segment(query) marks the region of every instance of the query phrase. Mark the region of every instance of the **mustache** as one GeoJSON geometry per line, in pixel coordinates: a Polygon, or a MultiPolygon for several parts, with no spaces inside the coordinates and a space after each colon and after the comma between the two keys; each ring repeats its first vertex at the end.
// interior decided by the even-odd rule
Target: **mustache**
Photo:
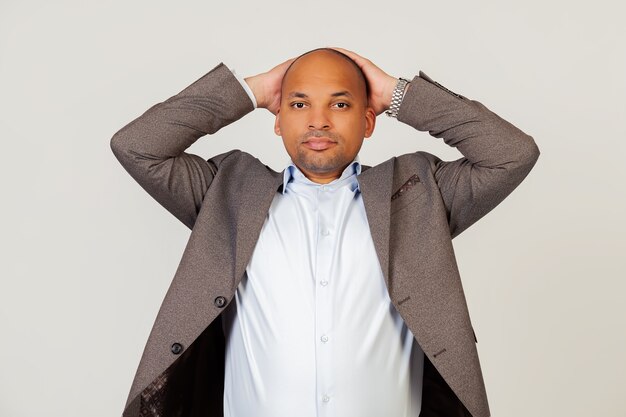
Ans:
{"type": "Polygon", "coordinates": [[[328,131],[311,131],[302,136],[301,141],[304,142],[311,138],[316,137],[327,137],[332,140],[337,142],[341,140],[342,138],[341,136],[335,133],[328,131]]]}

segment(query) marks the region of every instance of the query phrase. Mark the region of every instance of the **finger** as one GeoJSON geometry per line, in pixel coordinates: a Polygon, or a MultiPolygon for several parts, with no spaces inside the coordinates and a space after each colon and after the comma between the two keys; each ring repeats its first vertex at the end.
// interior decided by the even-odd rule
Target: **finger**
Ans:
{"type": "Polygon", "coordinates": [[[351,57],[352,59],[357,60],[364,60],[364,58],[358,54],[350,50],[344,49],[346,48],[336,47],[331,47],[329,48],[334,49],[347,55],[351,57]]]}
{"type": "Polygon", "coordinates": [[[296,58],[292,58],[290,59],[285,61],[277,65],[269,71],[272,72],[285,72],[288,67],[296,58]]]}
{"type": "Polygon", "coordinates": [[[330,47],[328,48],[334,49],[347,54],[354,55],[359,55],[354,52],[344,48],[338,47],[330,47]]]}
{"type": "Polygon", "coordinates": [[[295,57],[290,59],[289,59],[283,63],[283,65],[287,65],[292,63],[296,58],[295,57]]]}

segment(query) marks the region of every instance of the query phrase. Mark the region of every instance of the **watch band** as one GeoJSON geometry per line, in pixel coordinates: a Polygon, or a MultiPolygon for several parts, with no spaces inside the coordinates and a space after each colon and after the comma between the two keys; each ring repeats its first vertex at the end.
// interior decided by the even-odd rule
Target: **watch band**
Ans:
{"type": "Polygon", "coordinates": [[[401,103],[403,99],[406,85],[410,83],[410,80],[400,77],[396,86],[392,94],[391,103],[389,109],[385,111],[386,116],[397,118],[398,111],[401,103]]]}

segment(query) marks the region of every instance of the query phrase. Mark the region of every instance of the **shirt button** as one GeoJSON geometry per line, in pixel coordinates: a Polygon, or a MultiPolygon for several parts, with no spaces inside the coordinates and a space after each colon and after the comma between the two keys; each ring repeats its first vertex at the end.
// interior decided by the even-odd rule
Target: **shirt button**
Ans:
{"type": "Polygon", "coordinates": [[[322,286],[326,286],[328,283],[329,282],[325,280],[321,280],[320,283],[322,286]]]}
{"type": "Polygon", "coordinates": [[[324,236],[328,236],[330,233],[331,232],[327,229],[323,229],[322,232],[322,233],[324,236]]]}
{"type": "Polygon", "coordinates": [[[324,395],[322,398],[323,402],[329,402],[330,398],[328,395],[324,395]]]}
{"type": "Polygon", "coordinates": [[[328,337],[327,335],[323,335],[322,337],[321,335],[321,341],[325,343],[327,342],[329,338],[328,337]]]}

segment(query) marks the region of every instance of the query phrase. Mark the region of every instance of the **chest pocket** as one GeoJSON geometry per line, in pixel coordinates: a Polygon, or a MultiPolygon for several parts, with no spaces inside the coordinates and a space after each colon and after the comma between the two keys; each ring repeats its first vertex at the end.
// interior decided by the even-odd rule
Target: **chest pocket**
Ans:
{"type": "Polygon", "coordinates": [[[420,180],[417,174],[413,174],[401,187],[392,194],[390,211],[392,214],[400,210],[413,202],[426,191],[426,187],[420,180]]]}

